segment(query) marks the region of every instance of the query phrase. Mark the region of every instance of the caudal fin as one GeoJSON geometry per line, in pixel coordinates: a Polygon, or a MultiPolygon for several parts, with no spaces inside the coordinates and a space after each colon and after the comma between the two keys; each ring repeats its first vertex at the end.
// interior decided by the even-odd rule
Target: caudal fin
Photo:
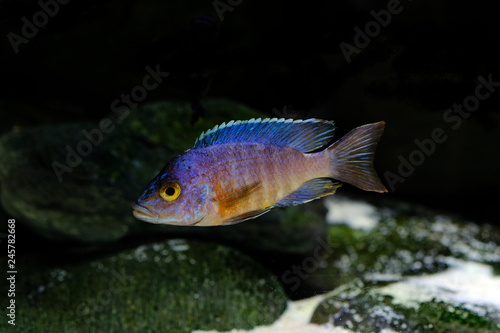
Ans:
{"type": "Polygon", "coordinates": [[[385,122],[381,121],[376,123],[364,125],[356,128],[351,131],[338,141],[328,148],[332,159],[332,178],[349,183],[357,187],[367,191],[388,192],[380,180],[373,166],[374,156],[377,144],[384,130],[385,122]]]}

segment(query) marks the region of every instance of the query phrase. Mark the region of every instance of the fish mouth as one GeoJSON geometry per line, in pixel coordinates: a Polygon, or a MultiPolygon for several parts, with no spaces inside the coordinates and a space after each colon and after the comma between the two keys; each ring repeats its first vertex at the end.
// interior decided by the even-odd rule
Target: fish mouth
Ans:
{"type": "Polygon", "coordinates": [[[147,208],[136,203],[132,206],[133,210],[133,215],[138,219],[147,222],[154,223],[158,223],[158,216],[156,216],[148,209],[147,208]]]}
{"type": "Polygon", "coordinates": [[[199,220],[195,222],[190,224],[186,224],[185,222],[178,222],[166,219],[160,219],[158,215],[156,215],[147,208],[136,203],[132,207],[133,211],[133,215],[138,219],[143,221],[155,224],[166,224],[182,226],[192,226],[196,225],[202,221],[206,217],[204,216],[199,220]]]}

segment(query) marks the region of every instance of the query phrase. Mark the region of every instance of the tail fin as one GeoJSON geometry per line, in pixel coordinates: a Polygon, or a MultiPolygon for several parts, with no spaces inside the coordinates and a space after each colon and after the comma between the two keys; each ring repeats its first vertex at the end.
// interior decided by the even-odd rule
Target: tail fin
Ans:
{"type": "Polygon", "coordinates": [[[384,130],[385,122],[381,121],[376,123],[361,126],[354,129],[347,134],[328,148],[332,159],[331,169],[332,173],[332,177],[338,180],[349,183],[357,187],[367,191],[387,192],[387,190],[381,182],[373,166],[373,160],[377,144],[384,130]]]}

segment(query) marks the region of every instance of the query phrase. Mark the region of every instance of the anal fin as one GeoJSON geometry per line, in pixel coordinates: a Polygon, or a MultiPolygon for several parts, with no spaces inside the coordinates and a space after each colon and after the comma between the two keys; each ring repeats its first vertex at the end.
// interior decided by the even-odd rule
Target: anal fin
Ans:
{"type": "Polygon", "coordinates": [[[329,195],[334,194],[341,184],[335,182],[330,178],[315,178],[304,183],[300,188],[278,201],[275,206],[280,207],[291,206],[300,204],[308,202],[329,195]]]}

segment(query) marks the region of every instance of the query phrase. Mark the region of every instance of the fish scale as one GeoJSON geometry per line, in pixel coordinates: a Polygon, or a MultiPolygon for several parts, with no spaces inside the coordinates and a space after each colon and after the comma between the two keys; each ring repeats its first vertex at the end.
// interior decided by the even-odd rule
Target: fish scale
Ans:
{"type": "Polygon", "coordinates": [[[302,204],[334,193],[340,185],[337,181],[346,182],[367,191],[386,192],[373,167],[375,149],[385,127],[384,121],[358,127],[333,144],[334,123],[330,121],[316,119],[298,120],[273,119],[253,119],[245,121],[232,121],[220,125],[201,134],[193,147],[170,161],[150,183],[134,205],[134,216],[146,222],[180,225],[212,226],[233,224],[260,216],[274,207],[282,207],[302,204]]]}
{"type": "MultiPolygon", "coordinates": [[[[295,150],[257,144],[229,144],[216,146],[207,151],[212,157],[214,167],[209,170],[208,177],[213,184],[221,184],[214,187],[214,201],[218,202],[227,189],[237,189],[256,182],[262,183],[260,189],[250,197],[240,209],[247,209],[254,210],[259,208],[262,203],[267,207],[274,205],[279,198],[278,192],[288,194],[298,187],[310,177],[310,168],[305,168],[305,155],[295,150]],[[297,175],[292,179],[286,175],[292,173],[297,175]],[[235,154],[226,153],[229,151],[235,154]]],[[[236,213],[237,209],[230,212],[221,212],[217,207],[213,210],[219,212],[222,218],[230,213],[236,213]]]]}

